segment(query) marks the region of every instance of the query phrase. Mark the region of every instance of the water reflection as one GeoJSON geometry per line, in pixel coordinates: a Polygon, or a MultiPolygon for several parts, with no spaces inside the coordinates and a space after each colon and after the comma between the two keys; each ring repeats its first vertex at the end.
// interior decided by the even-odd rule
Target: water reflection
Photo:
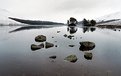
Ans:
{"type": "MultiPolygon", "coordinates": [[[[10,33],[17,32],[26,30],[37,29],[47,28],[58,27],[54,25],[43,25],[35,26],[37,25],[33,26],[23,26],[19,28],[15,29],[11,31],[8,32],[10,33]]],[[[60,26],[62,26],[61,24],[60,26]]],[[[59,28],[59,25],[58,26],[59,28]]]]}
{"type": "Polygon", "coordinates": [[[67,30],[70,34],[73,34],[77,32],[78,28],[74,26],[69,26],[68,25],[67,30]]]}
{"type": "Polygon", "coordinates": [[[93,32],[97,29],[94,27],[83,27],[83,33],[89,32],[89,31],[93,32]]]}
{"type": "Polygon", "coordinates": [[[120,25],[97,25],[98,28],[105,29],[109,29],[115,31],[120,31],[121,27],[120,25]]]}

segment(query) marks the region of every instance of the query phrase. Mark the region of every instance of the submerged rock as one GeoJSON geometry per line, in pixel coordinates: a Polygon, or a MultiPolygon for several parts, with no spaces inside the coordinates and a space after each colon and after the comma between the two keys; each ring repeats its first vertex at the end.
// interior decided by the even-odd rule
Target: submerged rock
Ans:
{"type": "Polygon", "coordinates": [[[72,35],[69,35],[68,38],[71,39],[75,36],[72,35]]]}
{"type": "Polygon", "coordinates": [[[55,47],[58,47],[56,44],[55,47]]]}
{"type": "Polygon", "coordinates": [[[60,31],[57,31],[57,33],[60,33],[60,31]]]}
{"type": "Polygon", "coordinates": [[[95,48],[95,43],[87,41],[83,41],[85,42],[80,42],[80,46],[81,45],[79,49],[82,51],[87,51],[91,50],[95,48]]]}
{"type": "Polygon", "coordinates": [[[84,54],[84,58],[88,60],[92,60],[93,54],[88,52],[85,52],[84,54]]]}
{"type": "Polygon", "coordinates": [[[54,47],[54,44],[53,43],[45,42],[45,48],[49,48],[54,47]]]}
{"type": "Polygon", "coordinates": [[[58,57],[56,56],[51,56],[48,58],[55,59],[58,57]]]}
{"type": "Polygon", "coordinates": [[[69,47],[74,47],[76,45],[69,45],[69,47]]]}
{"type": "Polygon", "coordinates": [[[77,55],[71,55],[67,56],[64,60],[68,60],[67,61],[75,63],[78,59],[76,56],[77,55]]]}
{"type": "Polygon", "coordinates": [[[35,37],[35,41],[38,42],[42,42],[46,41],[46,36],[42,35],[37,35],[39,36],[35,37]]]}
{"type": "Polygon", "coordinates": [[[31,46],[31,50],[34,50],[32,51],[37,50],[43,48],[44,48],[44,44],[43,43],[39,45],[32,44],[31,46]]]}
{"type": "Polygon", "coordinates": [[[65,34],[62,36],[66,37],[69,35],[65,34]]]}

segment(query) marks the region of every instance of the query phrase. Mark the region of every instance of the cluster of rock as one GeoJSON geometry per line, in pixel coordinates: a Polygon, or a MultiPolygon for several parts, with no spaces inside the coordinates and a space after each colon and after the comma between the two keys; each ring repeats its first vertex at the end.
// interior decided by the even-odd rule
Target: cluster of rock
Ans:
{"type": "Polygon", "coordinates": [[[74,35],[70,35],[64,34],[63,36],[68,38],[71,39],[75,36],[74,35]]]}
{"type": "Polygon", "coordinates": [[[80,42],[80,46],[79,50],[84,52],[84,58],[88,60],[91,60],[93,56],[94,55],[90,52],[89,51],[94,49],[95,47],[95,43],[88,41],[83,41],[85,42],[80,42]]]}
{"type": "MultiPolygon", "coordinates": [[[[88,60],[91,60],[93,56],[94,55],[90,52],[89,51],[94,49],[95,47],[95,43],[88,41],[82,41],[84,42],[79,42],[80,45],[79,50],[84,52],[84,58],[88,60]]],[[[41,42],[42,43],[38,45],[34,44],[31,45],[31,50],[33,51],[38,50],[42,48],[47,48],[45,49],[49,48],[54,47],[54,44],[49,42],[47,42],[47,40],[46,36],[42,35],[39,35],[35,37],[35,41],[37,42],[41,42]]],[[[78,60],[77,56],[73,54],[71,55],[70,55],[64,58],[64,60],[74,63],[78,60]]],[[[51,59],[55,59],[58,57],[55,55],[48,57],[51,59]]],[[[65,34],[64,37],[67,37],[71,39],[73,37],[75,36],[70,36],[69,34],[69,36],[65,34]]],[[[73,47],[76,45],[69,45],[69,47],[73,47]]]]}
{"type": "Polygon", "coordinates": [[[70,17],[69,21],[68,19],[67,22],[68,26],[77,26],[75,25],[79,22],[73,17],[70,17]]]}
{"type": "Polygon", "coordinates": [[[46,41],[47,37],[46,39],[46,36],[42,35],[39,35],[35,37],[35,41],[38,42],[43,42],[45,43],[38,44],[40,45],[32,44],[31,46],[31,50],[34,50],[32,51],[37,50],[43,48],[47,48],[45,49],[49,48],[54,47],[54,44],[49,42],[44,42],[46,41]]]}
{"type": "Polygon", "coordinates": [[[83,21],[82,21],[84,26],[95,26],[96,25],[96,21],[94,20],[86,20],[84,17],[83,21]]]}
{"type": "MultiPolygon", "coordinates": [[[[84,52],[84,58],[88,60],[92,60],[93,54],[90,52],[89,51],[94,49],[95,47],[95,43],[87,41],[82,41],[84,42],[80,42],[80,48],[79,49],[84,52]]],[[[74,63],[78,60],[77,56],[72,54],[72,55],[67,56],[64,60],[66,60],[70,62],[74,63]]]]}

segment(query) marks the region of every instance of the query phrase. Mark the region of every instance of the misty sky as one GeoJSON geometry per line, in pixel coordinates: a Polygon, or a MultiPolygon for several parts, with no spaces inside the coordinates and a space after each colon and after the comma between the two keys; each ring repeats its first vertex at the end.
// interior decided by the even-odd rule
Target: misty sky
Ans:
{"type": "Polygon", "coordinates": [[[76,20],[80,20],[79,21],[83,19],[84,18],[90,19],[95,18],[97,18],[104,15],[116,12],[121,11],[120,9],[121,5],[121,0],[0,0],[0,8],[5,9],[9,11],[13,14],[14,14],[15,17],[18,17],[28,19],[45,20],[62,22],[66,22],[69,17],[74,17],[78,19],[76,20]]]}

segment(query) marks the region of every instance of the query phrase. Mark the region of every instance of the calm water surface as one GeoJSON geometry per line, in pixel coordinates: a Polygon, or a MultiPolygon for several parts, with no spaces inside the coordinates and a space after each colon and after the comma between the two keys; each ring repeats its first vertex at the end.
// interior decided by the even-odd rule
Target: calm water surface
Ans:
{"type": "Polygon", "coordinates": [[[69,27],[66,26],[59,27],[45,28],[34,28],[32,27],[28,29],[27,28],[23,28],[21,29],[22,26],[11,26],[13,27],[7,26],[0,26],[0,76],[120,76],[121,74],[121,34],[120,29],[116,29],[116,31],[109,29],[102,29],[94,27],[87,28],[77,27],[74,31],[67,28],[69,27]],[[46,42],[48,42],[52,43],[58,47],[54,47],[48,48],[49,49],[44,48],[34,51],[31,50],[31,44],[41,44],[41,42],[36,42],[34,38],[38,35],[45,35],[47,38],[46,42]],[[84,56],[85,51],[83,51],[79,50],[80,46],[79,42],[83,42],[81,41],[89,41],[95,43],[95,48],[92,50],[87,51],[91,53],[92,53],[93,56],[91,60],[86,59],[84,56]],[[68,56],[73,54],[76,55],[78,59],[75,63],[74,63],[69,62],[63,59],[68,56]],[[51,59],[48,57],[56,55],[58,57],[55,59],[51,59]],[[67,37],[63,36],[66,34],[68,36],[73,36],[71,39],[67,37]],[[69,45],[74,45],[74,47],[69,47],[69,45]]]}

